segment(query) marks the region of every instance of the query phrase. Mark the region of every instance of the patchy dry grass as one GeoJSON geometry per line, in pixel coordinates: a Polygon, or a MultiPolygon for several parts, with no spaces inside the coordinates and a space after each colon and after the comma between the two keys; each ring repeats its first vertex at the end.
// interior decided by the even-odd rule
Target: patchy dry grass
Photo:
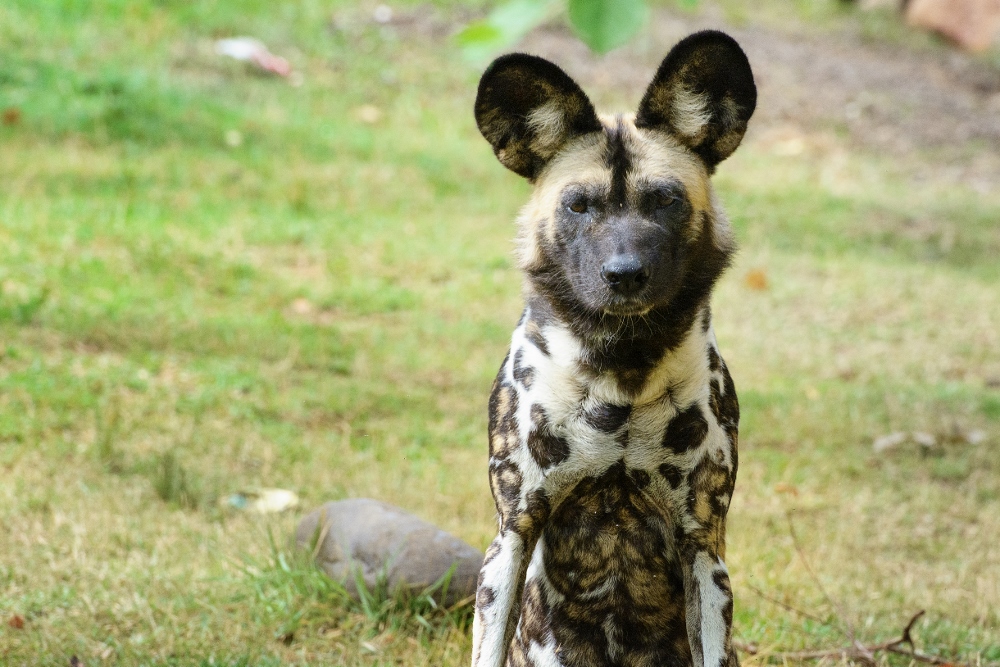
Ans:
{"type": "MultiPolygon", "coordinates": [[[[483,548],[495,529],[484,467],[485,395],[519,312],[518,278],[510,263],[511,220],[528,189],[496,165],[469,112],[477,71],[454,65],[456,54],[421,31],[371,25],[363,8],[335,7],[336,30],[327,5],[116,3],[83,12],[75,3],[9,3],[0,8],[0,41],[11,46],[0,68],[0,107],[19,107],[22,121],[0,128],[0,543],[0,664],[66,665],[73,654],[89,665],[465,664],[469,656],[467,616],[397,601],[352,604],[286,545],[297,516],[259,518],[228,511],[218,501],[238,489],[272,485],[297,490],[307,506],[353,495],[396,502],[483,548]],[[214,35],[257,34],[304,73],[301,88],[257,76],[210,54],[214,35]],[[383,111],[373,125],[356,112],[365,103],[383,111]],[[243,143],[227,146],[226,133],[236,130],[243,143]]],[[[716,295],[716,326],[744,405],[740,477],[731,515],[729,556],[737,601],[736,634],[768,651],[843,644],[846,623],[865,641],[893,637],[917,609],[928,609],[915,631],[925,650],[968,660],[1000,661],[1000,463],[1000,307],[1000,196],[933,181],[917,184],[886,158],[853,152],[834,136],[809,137],[795,157],[762,130],[720,171],[717,182],[744,249],[716,295]],[[934,447],[907,442],[876,455],[872,440],[893,431],[932,433],[934,447]],[[803,549],[792,543],[789,516],[803,549]]]]}

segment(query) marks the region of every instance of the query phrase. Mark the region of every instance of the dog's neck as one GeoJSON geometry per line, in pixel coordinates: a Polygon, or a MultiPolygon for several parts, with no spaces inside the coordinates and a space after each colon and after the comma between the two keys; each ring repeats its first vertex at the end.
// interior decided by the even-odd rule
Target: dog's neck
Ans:
{"type": "Polygon", "coordinates": [[[652,311],[642,316],[622,317],[608,316],[581,326],[579,319],[567,321],[543,294],[527,292],[524,326],[536,336],[535,344],[549,351],[554,361],[563,366],[573,366],[584,376],[613,381],[621,395],[629,397],[630,402],[641,402],[660,396],[676,382],[692,383],[702,378],[708,383],[709,350],[716,348],[708,298],[691,304],[677,312],[652,311]]]}

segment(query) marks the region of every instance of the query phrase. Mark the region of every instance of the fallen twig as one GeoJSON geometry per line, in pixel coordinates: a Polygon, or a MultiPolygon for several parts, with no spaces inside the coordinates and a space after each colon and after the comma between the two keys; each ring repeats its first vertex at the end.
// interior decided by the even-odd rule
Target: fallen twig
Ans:
{"type": "Polygon", "coordinates": [[[763,657],[794,661],[817,660],[825,658],[840,658],[854,660],[872,664],[876,653],[885,652],[906,656],[916,661],[936,665],[955,667],[1000,667],[998,664],[986,663],[975,666],[970,664],[926,654],[916,650],[911,633],[912,628],[918,619],[924,615],[925,610],[921,610],[912,617],[903,630],[900,637],[890,641],[867,645],[863,645],[856,642],[851,646],[830,649],[784,652],[771,652],[761,651],[756,645],[733,641],[734,645],[738,650],[763,657]],[[909,648],[903,646],[908,644],[909,648]]]}
{"type": "Polygon", "coordinates": [[[752,591],[760,597],[787,610],[797,614],[803,617],[808,618],[824,625],[829,625],[829,622],[814,614],[807,612],[782,601],[765,593],[757,587],[751,584],[746,584],[752,591]]]}

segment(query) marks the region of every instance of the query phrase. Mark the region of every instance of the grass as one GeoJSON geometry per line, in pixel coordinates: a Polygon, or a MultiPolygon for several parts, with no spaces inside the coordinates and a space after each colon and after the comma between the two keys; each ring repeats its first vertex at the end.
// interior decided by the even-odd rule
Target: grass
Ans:
{"type": "MultiPolygon", "coordinates": [[[[219,500],[240,489],[267,486],[295,489],[307,508],[338,497],[369,496],[397,503],[482,548],[492,539],[493,513],[485,472],[486,393],[519,312],[519,278],[510,261],[512,219],[528,187],[501,169],[475,129],[470,112],[477,76],[440,37],[470,4],[398,9],[411,28],[381,27],[367,20],[370,8],[332,3],[65,2],[6,2],[0,9],[0,109],[19,108],[19,122],[0,126],[0,529],[0,663],[65,666],[74,654],[89,665],[465,664],[471,647],[466,617],[383,595],[355,604],[286,544],[297,516],[257,517],[226,510],[219,500]],[[213,37],[256,34],[304,75],[301,87],[261,76],[212,54],[213,37]],[[374,123],[362,105],[382,111],[374,123]]],[[[731,515],[729,560],[734,579],[737,636],[769,650],[841,645],[846,621],[867,641],[893,637],[917,609],[929,610],[915,630],[924,650],[967,660],[1000,661],[1000,562],[994,539],[1000,530],[999,311],[1000,196],[931,181],[917,187],[887,159],[837,146],[788,157],[755,134],[719,172],[717,184],[743,248],[715,299],[717,333],[744,403],[740,477],[731,515]],[[940,443],[929,449],[910,442],[876,455],[872,440],[893,431],[935,433],[940,443]],[[977,446],[951,434],[976,430],[987,435],[977,446]],[[766,276],[767,289],[755,289],[749,273],[766,276]],[[790,537],[789,515],[803,547],[800,555],[790,537]],[[772,599],[822,619],[802,617],[772,599]]]]}

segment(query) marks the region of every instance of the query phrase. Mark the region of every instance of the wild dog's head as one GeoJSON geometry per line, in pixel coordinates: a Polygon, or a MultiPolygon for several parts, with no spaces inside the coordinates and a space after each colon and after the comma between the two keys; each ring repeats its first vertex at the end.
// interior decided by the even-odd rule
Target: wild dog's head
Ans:
{"type": "Polygon", "coordinates": [[[537,57],[521,54],[502,55],[487,69],[480,82],[475,108],[477,124],[502,164],[535,184],[535,192],[520,216],[519,245],[520,262],[533,293],[543,297],[565,319],[595,333],[635,316],[664,321],[689,315],[706,299],[734,249],[728,222],[714,204],[709,178],[717,165],[738,147],[756,103],[756,90],[748,59],[734,40],[721,32],[708,31],[693,34],[675,46],[660,65],[634,116],[599,117],[580,87],[556,65],[537,57]]]}

